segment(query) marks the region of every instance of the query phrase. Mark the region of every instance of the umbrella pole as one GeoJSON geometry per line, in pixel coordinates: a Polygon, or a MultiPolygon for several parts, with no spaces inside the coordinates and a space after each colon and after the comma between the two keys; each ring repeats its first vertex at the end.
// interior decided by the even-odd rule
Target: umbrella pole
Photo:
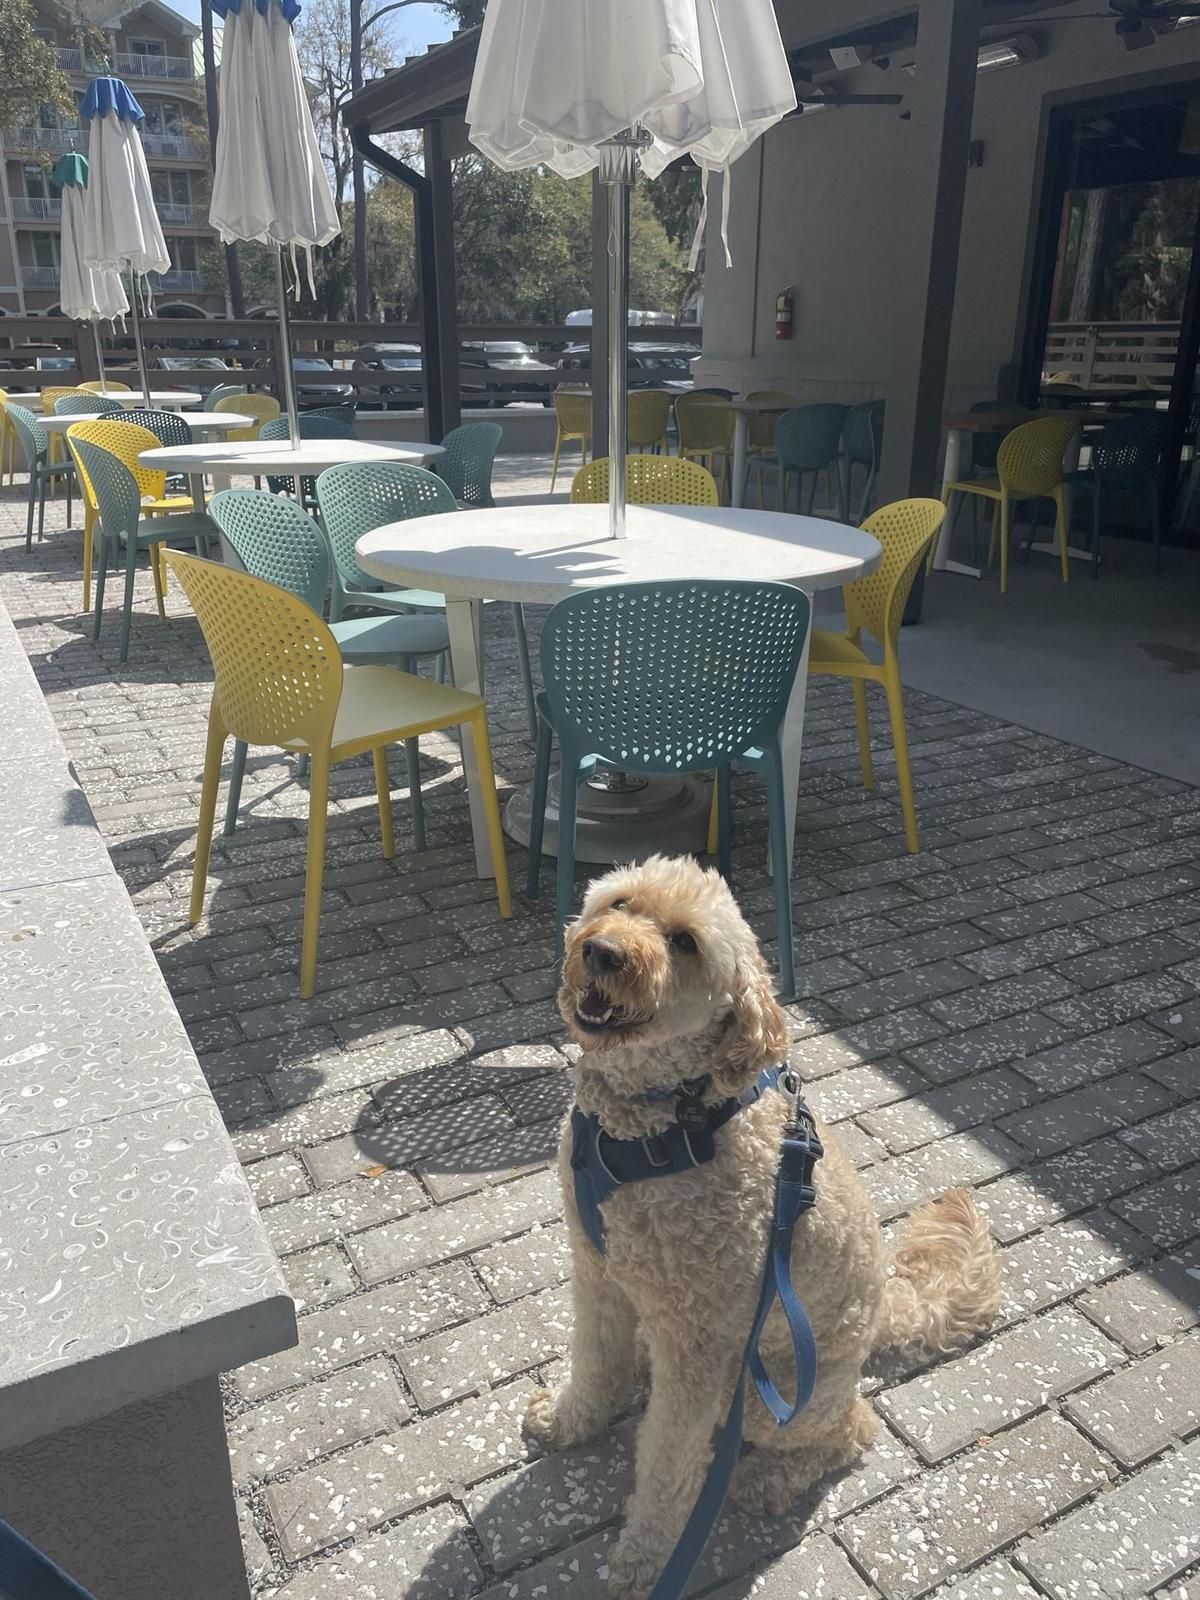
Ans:
{"type": "Polygon", "coordinates": [[[282,371],[280,375],[285,401],[285,408],[288,416],[290,437],[293,443],[298,443],[300,435],[290,316],[287,291],[285,282],[282,246],[276,248],[276,278],[282,371]]]}
{"type": "Polygon", "coordinates": [[[143,405],[149,410],[150,404],[150,389],[140,317],[137,275],[131,265],[130,274],[130,295],[137,360],[142,390],[143,405]]]}
{"type": "Polygon", "coordinates": [[[93,320],[91,324],[98,368],[98,373],[102,394],[107,395],[107,382],[105,372],[102,345],[97,321],[93,320]]]}
{"type": "Polygon", "coordinates": [[[609,534],[614,540],[626,537],[626,479],[629,281],[629,203],[638,149],[650,141],[640,128],[603,143],[598,174],[608,193],[608,261],[607,288],[609,331],[609,415],[608,438],[609,472],[609,534]]]}

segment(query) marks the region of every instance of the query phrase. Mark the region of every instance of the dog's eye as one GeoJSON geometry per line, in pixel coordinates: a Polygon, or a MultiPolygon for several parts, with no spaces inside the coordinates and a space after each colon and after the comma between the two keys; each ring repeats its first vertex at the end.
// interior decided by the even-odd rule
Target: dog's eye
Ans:
{"type": "Polygon", "coordinates": [[[674,948],[684,953],[693,954],[697,952],[697,945],[693,936],[688,931],[678,931],[671,936],[671,943],[674,948]]]}
{"type": "Polygon", "coordinates": [[[623,898],[619,898],[612,902],[611,910],[622,910],[626,908],[628,902],[623,898]]]}

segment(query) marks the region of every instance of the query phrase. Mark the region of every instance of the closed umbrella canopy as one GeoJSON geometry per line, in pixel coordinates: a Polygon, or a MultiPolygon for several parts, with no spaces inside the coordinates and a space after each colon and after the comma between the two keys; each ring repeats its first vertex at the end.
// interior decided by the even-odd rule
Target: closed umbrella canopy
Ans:
{"type": "MultiPolygon", "coordinates": [[[[219,89],[219,129],[209,221],[224,242],[259,241],[277,246],[280,320],[290,358],[286,297],[283,290],[282,251],[306,252],[311,285],[311,248],[330,242],[341,230],[315,131],[291,28],[301,6],[294,0],[213,0],[213,7],[224,19],[219,89]]],[[[298,436],[294,381],[289,360],[283,379],[293,438],[298,436]]]]}
{"type": "Polygon", "coordinates": [[[127,86],[116,78],[97,78],[89,85],[80,112],[89,122],[89,178],[85,211],[84,260],[92,267],[120,271],[128,267],[138,274],[167,271],[171,261],[154,203],[149,174],[138,128],[145,114],[127,86]]]}
{"type": "Polygon", "coordinates": [[[64,314],[73,320],[92,323],[123,318],[129,312],[129,303],[120,274],[116,270],[89,267],[84,260],[85,198],[89,175],[87,159],[78,154],[67,154],[62,157],[53,170],[50,180],[61,190],[62,210],[60,249],[61,265],[61,303],[64,314]]]}

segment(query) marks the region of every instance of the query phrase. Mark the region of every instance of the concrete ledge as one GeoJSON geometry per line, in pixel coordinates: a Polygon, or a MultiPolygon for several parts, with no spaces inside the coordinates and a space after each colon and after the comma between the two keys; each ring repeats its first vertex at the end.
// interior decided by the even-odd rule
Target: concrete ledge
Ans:
{"type": "MultiPolygon", "coordinates": [[[[0,735],[6,755],[0,774],[0,1242],[0,1452],[19,1450],[23,1474],[37,1476],[32,1459],[56,1460],[55,1436],[105,1417],[118,1433],[127,1409],[189,1388],[296,1343],[294,1306],[226,1131],[155,959],[94,822],[12,624],[0,608],[0,735]]],[[[57,1488],[64,1503],[89,1487],[79,1481],[57,1488]]]]}

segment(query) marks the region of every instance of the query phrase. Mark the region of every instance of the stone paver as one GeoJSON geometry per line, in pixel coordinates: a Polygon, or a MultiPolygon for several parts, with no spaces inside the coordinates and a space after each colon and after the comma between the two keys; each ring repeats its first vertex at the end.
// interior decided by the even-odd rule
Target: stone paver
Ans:
{"type": "MultiPolygon", "coordinates": [[[[886,737],[877,743],[878,788],[862,790],[846,686],[814,679],[809,696],[794,891],[800,989],[791,1057],[864,1178],[893,1239],[906,1212],[955,1181],[973,1185],[1004,1254],[1005,1304],[996,1329],[972,1351],[870,1379],[882,1434],[865,1462],[817,1489],[784,1520],[724,1515],[690,1592],[734,1600],[1031,1600],[1031,1596],[1182,1600],[1196,1591],[1196,1349],[1200,1334],[1200,879],[1196,794],[1183,785],[919,693],[906,698],[926,849],[905,851],[886,737]]],[[[627,1421],[590,1451],[543,1457],[519,1433],[530,1387],[557,1370],[569,1328],[568,1253],[552,1169],[568,1082],[552,988],[552,903],[518,900],[510,923],[497,919],[491,885],[475,879],[458,747],[448,735],[422,739],[429,848],[413,852],[402,756],[394,757],[397,858],[380,859],[370,762],[347,763],[334,782],[317,997],[295,996],[306,791],[282,754],[252,755],[237,834],[215,842],[207,917],[193,929],[186,916],[211,670],[197,628],[176,588],[158,621],[146,572],[138,574],[130,661],[119,665],[111,617],[96,647],[78,608],[79,534],[62,532],[62,500],[51,501],[46,544],[23,554],[23,483],[0,491],[0,589],[214,1092],[301,1308],[299,1347],[230,1376],[228,1426],[254,1600],[546,1600],[602,1600],[607,1550],[627,1483],[627,1421]]],[[[504,791],[528,781],[532,764],[507,612],[488,614],[489,717],[504,791]]],[[[735,888],[762,935],[775,939],[760,787],[736,778],[735,888]]],[[[543,490],[542,462],[500,458],[498,476],[509,491],[543,490]]],[[[510,867],[519,886],[525,855],[510,845],[510,867]]]]}

